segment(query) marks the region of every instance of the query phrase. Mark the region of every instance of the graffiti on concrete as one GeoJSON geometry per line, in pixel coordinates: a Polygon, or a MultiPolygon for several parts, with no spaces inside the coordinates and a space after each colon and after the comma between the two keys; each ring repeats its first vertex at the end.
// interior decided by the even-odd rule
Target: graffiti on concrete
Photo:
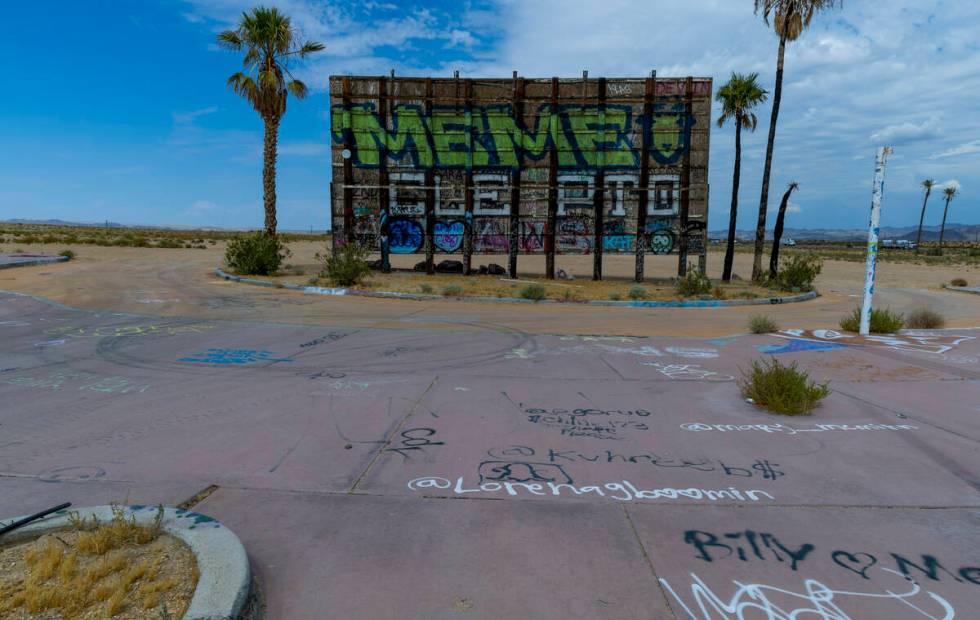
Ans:
{"type": "Polygon", "coordinates": [[[881,569],[896,582],[878,591],[857,591],[853,587],[837,591],[815,579],[806,579],[801,585],[800,592],[762,583],[747,583],[743,580],[732,579],[733,593],[727,596],[717,593],[696,573],[690,573],[690,601],[676,591],[667,578],[658,579],[664,590],[670,595],[685,615],[677,615],[692,620],[742,620],[750,617],[754,620],[792,620],[809,617],[831,620],[857,620],[873,613],[875,617],[910,617],[912,613],[930,620],[953,620],[956,611],[949,602],[934,592],[923,589],[916,581],[908,581],[899,573],[890,569],[881,569]]]}
{"type": "Polygon", "coordinates": [[[463,241],[464,225],[463,221],[453,221],[449,222],[437,221],[434,228],[435,235],[434,239],[434,243],[437,250],[442,252],[451,253],[456,252],[460,247],[463,241]]]}
{"type": "Polygon", "coordinates": [[[486,482],[514,482],[523,483],[534,482],[543,483],[572,484],[573,480],[560,465],[552,463],[540,463],[521,461],[484,461],[479,466],[478,472],[480,485],[486,482]]]}
{"type": "Polygon", "coordinates": [[[672,364],[656,362],[643,362],[643,365],[653,367],[665,376],[672,380],[693,381],[726,382],[734,381],[734,376],[723,374],[701,368],[698,364],[672,364]]]}
{"type": "MultiPolygon", "coordinates": [[[[683,540],[697,551],[696,558],[709,563],[734,557],[743,562],[772,561],[783,563],[792,571],[797,571],[800,566],[817,547],[809,542],[798,546],[784,544],[773,534],[748,530],[718,534],[697,530],[686,530],[683,540]]],[[[865,551],[837,550],[817,553],[821,555],[828,553],[835,565],[868,580],[867,570],[881,562],[894,563],[897,572],[912,580],[925,578],[935,582],[944,580],[980,585],[980,567],[967,566],[959,568],[947,568],[934,555],[920,554],[916,557],[892,552],[876,556],[865,551]]]]}
{"type": "Polygon", "coordinates": [[[43,376],[15,376],[4,379],[4,383],[40,389],[61,390],[64,384],[82,383],[75,388],[80,391],[91,391],[112,394],[142,393],[151,388],[150,384],[136,383],[123,377],[100,375],[92,373],[65,371],[50,373],[43,376]]]}
{"type": "Polygon", "coordinates": [[[841,345],[882,347],[904,352],[920,352],[936,354],[944,354],[963,342],[976,339],[974,336],[929,332],[908,332],[900,334],[860,336],[853,334],[842,333],[834,330],[812,330],[791,329],[783,330],[776,335],[783,338],[821,343],[832,342],[841,345]]]}
{"type": "Polygon", "coordinates": [[[669,469],[680,469],[738,477],[750,478],[754,477],[766,480],[775,480],[785,475],[778,463],[772,463],[767,459],[759,458],[750,464],[740,463],[746,467],[735,466],[719,459],[707,458],[678,458],[645,452],[618,452],[611,450],[596,452],[557,449],[537,450],[531,446],[514,446],[489,450],[487,454],[499,460],[518,456],[526,458],[536,456],[541,462],[536,465],[566,465],[572,463],[581,466],[611,464],[648,466],[669,469]]]}
{"type": "Polygon", "coordinates": [[[179,362],[217,365],[249,365],[258,363],[289,362],[295,361],[289,358],[275,357],[274,353],[265,350],[243,349],[209,348],[205,352],[178,359],[179,362]]]}
{"type": "Polygon", "coordinates": [[[581,496],[612,499],[618,501],[654,500],[661,499],[680,501],[689,500],[756,502],[776,499],[771,494],[760,490],[741,490],[731,487],[724,489],[678,488],[664,488],[640,489],[628,480],[579,486],[550,482],[539,483],[535,482],[526,483],[506,481],[502,482],[490,481],[477,484],[469,489],[464,476],[457,477],[455,481],[439,476],[424,476],[410,480],[407,484],[408,490],[425,492],[431,489],[447,491],[454,495],[461,496],[472,493],[498,493],[502,491],[511,496],[581,496]]]}
{"type": "Polygon", "coordinates": [[[388,220],[388,230],[389,248],[392,253],[413,253],[417,251],[422,247],[424,234],[421,226],[415,221],[411,219],[400,217],[393,217],[388,220]]]}
{"type": "Polygon", "coordinates": [[[784,434],[793,435],[806,432],[859,431],[899,431],[918,430],[917,426],[902,424],[895,425],[872,423],[854,425],[850,424],[815,424],[808,428],[794,427],[780,423],[766,424],[712,424],[695,422],[681,424],[681,428],[687,431],[702,432],[706,431],[729,432],[760,431],[769,434],[784,434]]]}
{"type": "Polygon", "coordinates": [[[385,452],[393,452],[398,454],[406,460],[411,460],[413,454],[417,453],[426,454],[426,448],[445,445],[443,441],[434,441],[433,438],[437,433],[436,429],[424,427],[426,428],[412,428],[401,432],[399,441],[391,447],[386,448],[385,452]]]}
{"type": "Polygon", "coordinates": [[[210,324],[196,323],[198,324],[160,324],[84,327],[74,327],[66,326],[46,329],[44,333],[51,336],[63,336],[73,338],[92,338],[160,335],[174,335],[203,333],[213,328],[210,324]]]}

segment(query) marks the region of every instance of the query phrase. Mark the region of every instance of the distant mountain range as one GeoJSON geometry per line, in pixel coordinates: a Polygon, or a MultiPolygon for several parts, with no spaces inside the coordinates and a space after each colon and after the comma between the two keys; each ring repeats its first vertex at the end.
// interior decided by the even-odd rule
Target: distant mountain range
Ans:
{"type": "MultiPolygon", "coordinates": [[[[201,230],[232,231],[245,229],[211,226],[163,225],[125,225],[113,222],[74,222],[57,219],[42,220],[20,219],[3,220],[4,223],[17,224],[111,228],[118,229],[134,228],[168,230],[201,230]]],[[[810,229],[786,228],[783,237],[800,241],[863,241],[867,239],[867,229],[844,229],[816,228],[810,229]]],[[[948,223],[946,227],[945,239],[951,241],[980,241],[980,224],[970,224],[948,223]]],[[[880,239],[904,239],[915,241],[917,232],[917,225],[898,227],[882,227],[880,239]]],[[[922,241],[938,241],[940,232],[940,226],[923,226],[922,241]]],[[[736,230],[736,236],[741,242],[754,239],[755,230],[736,230]]],[[[726,239],[727,230],[709,230],[709,238],[726,239]]],[[[309,233],[309,230],[283,230],[283,232],[309,233]]],[[[767,239],[772,239],[772,230],[767,230],[767,239]]],[[[322,230],[314,230],[313,233],[322,233],[322,230]]]]}
{"type": "MultiPolygon", "coordinates": [[[[810,229],[786,228],[782,238],[791,238],[797,241],[867,241],[868,229],[810,229]]],[[[980,224],[971,225],[954,223],[946,223],[945,240],[952,241],[980,241],[980,224]]],[[[880,239],[908,240],[915,241],[918,226],[881,227],[880,239]]],[[[940,226],[923,226],[922,241],[938,241],[940,233],[940,226]]],[[[741,241],[752,240],[755,236],[755,230],[736,230],[736,237],[741,241]]],[[[709,230],[709,238],[727,239],[727,230],[709,230]]],[[[767,230],[766,239],[772,239],[772,230],[767,230]]]]}

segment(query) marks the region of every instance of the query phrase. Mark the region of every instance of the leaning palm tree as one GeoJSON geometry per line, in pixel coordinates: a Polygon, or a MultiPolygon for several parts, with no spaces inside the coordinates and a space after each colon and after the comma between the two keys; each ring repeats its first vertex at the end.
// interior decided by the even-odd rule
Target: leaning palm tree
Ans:
{"type": "Polygon", "coordinates": [[[723,272],[723,280],[727,282],[731,280],[734,251],[741,163],[741,134],[743,127],[753,133],[758,125],[757,115],[750,110],[767,100],[768,92],[757,84],[758,73],[744,75],[733,72],[731,78],[718,92],[716,99],[722,103],[722,112],[716,123],[721,127],[729,120],[734,120],[736,133],[735,138],[735,156],[728,237],[723,272]]]}
{"type": "Polygon", "coordinates": [[[778,272],[778,264],[781,239],[783,233],[785,216],[791,194],[799,188],[799,184],[793,180],[789,185],[783,196],[778,213],[774,229],[773,245],[771,249],[769,275],[771,280],[776,279],[778,272]]]}
{"type": "Polygon", "coordinates": [[[935,181],[932,179],[927,179],[922,182],[922,186],[925,190],[925,197],[920,215],[920,219],[916,241],[915,253],[919,255],[919,249],[921,242],[922,228],[927,205],[931,192],[935,185],[935,181]]]}
{"type": "Polygon", "coordinates": [[[942,252],[945,228],[950,202],[958,195],[958,189],[954,186],[946,186],[943,191],[946,200],[941,228],[939,244],[939,251],[942,255],[942,252]]]}
{"type": "Polygon", "coordinates": [[[754,252],[752,279],[757,281],[763,277],[762,258],[764,249],[766,218],[768,206],[768,196],[776,130],[781,100],[786,42],[797,40],[809,25],[816,12],[843,4],[843,0],[754,0],[756,14],[762,12],[766,24],[770,25],[770,15],[774,29],[779,38],[779,43],[773,103],[763,177],[754,252]]]}
{"type": "Polygon", "coordinates": [[[263,198],[265,213],[265,232],[271,235],[275,234],[277,225],[276,210],[276,169],[278,128],[286,109],[287,93],[302,100],[308,93],[307,85],[293,77],[289,69],[289,61],[294,57],[303,58],[324,48],[323,44],[313,41],[299,42],[299,33],[292,27],[290,18],[277,9],[259,6],[243,14],[237,28],[220,33],[217,38],[220,45],[235,51],[245,51],[243,62],[245,71],[232,74],[227,81],[229,87],[248,102],[260,115],[264,124],[263,173],[263,198]]]}

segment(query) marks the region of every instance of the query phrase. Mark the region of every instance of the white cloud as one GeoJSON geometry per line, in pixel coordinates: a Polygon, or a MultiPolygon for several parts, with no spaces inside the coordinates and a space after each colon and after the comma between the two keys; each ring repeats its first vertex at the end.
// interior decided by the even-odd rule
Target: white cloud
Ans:
{"type": "Polygon", "coordinates": [[[207,200],[197,200],[187,209],[188,213],[198,215],[213,211],[218,207],[214,202],[207,200]]]}
{"type": "Polygon", "coordinates": [[[963,187],[959,180],[952,179],[938,185],[942,189],[953,188],[959,190],[963,187]]]}
{"type": "Polygon", "coordinates": [[[934,117],[925,120],[918,124],[908,121],[887,126],[872,135],[870,139],[877,144],[886,144],[893,145],[906,143],[919,140],[934,138],[942,134],[938,119],[934,117]]]}
{"type": "Polygon", "coordinates": [[[928,158],[932,160],[965,155],[970,155],[980,153],[980,140],[974,140],[964,144],[936,153],[928,158]]]}
{"type": "Polygon", "coordinates": [[[216,106],[210,106],[200,109],[188,111],[175,111],[171,113],[171,115],[175,124],[190,124],[196,121],[197,118],[217,112],[219,108],[216,106]]]}

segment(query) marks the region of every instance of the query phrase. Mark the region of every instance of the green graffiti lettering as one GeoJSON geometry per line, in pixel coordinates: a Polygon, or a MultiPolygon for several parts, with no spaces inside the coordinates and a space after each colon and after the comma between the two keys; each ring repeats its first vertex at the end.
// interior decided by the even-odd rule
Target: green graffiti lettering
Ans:
{"type": "Polygon", "coordinates": [[[659,105],[653,116],[653,132],[651,142],[651,154],[661,163],[675,163],[686,146],[686,131],[682,106],[676,105],[665,111],[659,105]]]}
{"type": "Polygon", "coordinates": [[[467,115],[461,110],[445,109],[441,110],[435,110],[429,120],[429,126],[438,166],[444,168],[452,168],[465,167],[469,147],[467,143],[468,129],[468,122],[467,115]]]}

